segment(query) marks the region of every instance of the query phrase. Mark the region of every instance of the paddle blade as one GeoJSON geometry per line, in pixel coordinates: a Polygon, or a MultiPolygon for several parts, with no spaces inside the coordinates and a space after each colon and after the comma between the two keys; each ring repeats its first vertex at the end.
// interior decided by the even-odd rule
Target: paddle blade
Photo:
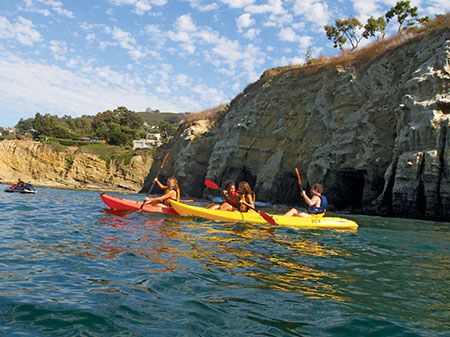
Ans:
{"type": "Polygon", "coordinates": [[[220,189],[220,188],[217,184],[212,181],[208,179],[205,179],[204,184],[208,187],[212,189],[216,189],[214,190],[220,189]]]}
{"type": "Polygon", "coordinates": [[[300,173],[297,167],[296,166],[295,170],[298,180],[298,182],[301,192],[303,191],[302,182],[301,174],[300,173]]]}
{"type": "Polygon", "coordinates": [[[165,163],[169,156],[169,152],[166,152],[164,155],[162,162],[160,166],[160,170],[161,169],[164,167],[165,163]]]}
{"type": "Polygon", "coordinates": [[[275,227],[276,223],[273,217],[267,213],[266,213],[262,211],[258,211],[258,212],[264,219],[265,220],[270,224],[275,227]]]}

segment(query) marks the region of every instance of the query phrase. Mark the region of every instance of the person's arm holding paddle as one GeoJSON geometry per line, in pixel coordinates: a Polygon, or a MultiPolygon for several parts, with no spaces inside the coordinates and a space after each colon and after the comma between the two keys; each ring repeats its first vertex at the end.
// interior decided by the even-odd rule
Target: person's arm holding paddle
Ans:
{"type": "Polygon", "coordinates": [[[176,200],[177,196],[176,192],[175,190],[171,190],[159,197],[146,197],[145,200],[146,203],[164,203],[165,200],[170,199],[176,200]]]}
{"type": "Polygon", "coordinates": [[[315,206],[320,206],[320,197],[317,195],[313,195],[312,198],[309,198],[305,191],[303,190],[301,194],[305,202],[308,206],[308,207],[315,206]]]}
{"type": "Polygon", "coordinates": [[[169,187],[165,185],[164,185],[159,181],[158,177],[157,177],[152,180],[158,185],[160,189],[165,190],[169,187]]]}
{"type": "Polygon", "coordinates": [[[165,204],[166,206],[170,206],[169,198],[170,199],[178,201],[180,197],[180,190],[178,186],[178,182],[176,178],[175,177],[171,177],[167,179],[167,181],[166,185],[162,184],[158,179],[157,176],[154,180],[155,184],[156,182],[160,188],[165,191],[163,195],[159,197],[146,197],[144,202],[147,203],[160,203],[158,202],[165,204]]]}

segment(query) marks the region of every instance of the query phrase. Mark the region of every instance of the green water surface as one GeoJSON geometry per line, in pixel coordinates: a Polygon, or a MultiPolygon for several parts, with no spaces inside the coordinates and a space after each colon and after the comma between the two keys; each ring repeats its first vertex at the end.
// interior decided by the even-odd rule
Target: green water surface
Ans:
{"type": "MultiPolygon", "coordinates": [[[[450,224],[412,220],[359,216],[351,216],[361,227],[355,232],[328,230],[299,230],[280,227],[271,232],[268,226],[216,222],[135,212],[122,214],[108,212],[96,192],[39,189],[36,195],[11,194],[0,192],[0,336],[450,336],[450,224]]],[[[142,199],[138,194],[128,198],[142,199]]]]}

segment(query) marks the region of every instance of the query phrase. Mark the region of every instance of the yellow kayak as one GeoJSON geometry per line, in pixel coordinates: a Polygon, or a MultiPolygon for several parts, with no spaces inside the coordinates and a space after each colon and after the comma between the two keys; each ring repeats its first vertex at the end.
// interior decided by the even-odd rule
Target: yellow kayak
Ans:
{"type": "MultiPolygon", "coordinates": [[[[255,211],[249,210],[247,213],[239,212],[215,210],[211,210],[206,208],[188,205],[180,202],[171,201],[172,206],[178,214],[185,216],[192,216],[199,217],[211,220],[216,220],[228,222],[240,222],[263,223],[267,223],[265,219],[255,211]]],[[[354,230],[358,228],[358,224],[354,221],[342,218],[321,216],[302,217],[294,216],[272,215],[277,225],[301,228],[308,228],[339,229],[354,230]]]]}

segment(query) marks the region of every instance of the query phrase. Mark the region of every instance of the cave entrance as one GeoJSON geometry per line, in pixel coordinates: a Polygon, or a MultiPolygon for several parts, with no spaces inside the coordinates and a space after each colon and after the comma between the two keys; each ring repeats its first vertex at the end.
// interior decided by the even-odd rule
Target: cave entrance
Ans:
{"type": "Polygon", "coordinates": [[[249,170],[245,167],[227,167],[222,174],[223,183],[228,180],[231,180],[235,182],[237,188],[239,182],[243,181],[247,181],[252,188],[252,190],[255,186],[256,180],[256,176],[252,175],[249,170]]]}
{"type": "Polygon", "coordinates": [[[330,171],[325,180],[325,194],[329,200],[330,205],[332,205],[334,209],[339,210],[349,209],[353,210],[362,208],[362,204],[365,181],[365,177],[366,171],[364,170],[344,169],[346,170],[330,171]]]}

